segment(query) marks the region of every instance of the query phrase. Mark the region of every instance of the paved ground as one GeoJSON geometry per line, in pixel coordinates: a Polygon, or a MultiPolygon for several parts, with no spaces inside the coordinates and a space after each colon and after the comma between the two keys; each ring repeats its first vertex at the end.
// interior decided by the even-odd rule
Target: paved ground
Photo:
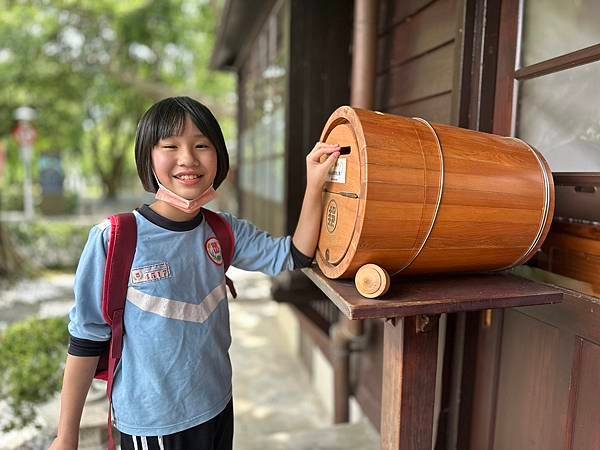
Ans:
{"type": "MultiPolygon", "coordinates": [[[[342,449],[367,450],[379,448],[378,435],[368,423],[362,423],[332,427],[328,422],[323,405],[313,389],[304,368],[298,359],[291,356],[286,350],[276,317],[277,305],[269,299],[269,281],[264,276],[232,269],[231,275],[241,296],[230,302],[233,340],[231,354],[234,370],[235,444],[236,450],[331,450],[342,449]]],[[[71,292],[72,276],[55,274],[43,281],[24,283],[9,292],[3,292],[0,298],[0,326],[32,314],[49,315],[65,314],[72,303],[71,292]],[[19,292],[35,292],[36,300],[21,301],[19,292]]],[[[26,444],[38,431],[30,428],[19,433],[0,434],[0,450],[45,448],[42,439],[26,444]]],[[[87,406],[84,420],[89,424],[103,424],[106,419],[104,403],[96,401],[87,406]]],[[[54,401],[44,407],[40,426],[55,427],[59,405],[54,401]]],[[[0,403],[0,424],[6,411],[0,403]]]]}
{"type": "Polygon", "coordinates": [[[380,448],[378,436],[370,424],[363,423],[333,427],[324,419],[326,413],[320,400],[313,389],[307,374],[299,359],[292,357],[285,347],[282,334],[276,319],[277,305],[269,299],[269,284],[266,277],[245,272],[234,271],[231,276],[235,281],[240,297],[230,303],[233,340],[231,354],[234,367],[234,400],[236,421],[235,448],[241,450],[289,449],[298,450],[344,449],[367,450],[380,448]]]}

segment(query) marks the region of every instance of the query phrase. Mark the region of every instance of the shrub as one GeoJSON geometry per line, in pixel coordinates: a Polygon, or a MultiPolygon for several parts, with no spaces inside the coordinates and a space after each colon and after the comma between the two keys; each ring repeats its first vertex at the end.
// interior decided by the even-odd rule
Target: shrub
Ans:
{"type": "Polygon", "coordinates": [[[69,337],[66,318],[48,318],[44,319],[34,318],[12,324],[4,330],[0,338],[0,396],[7,401],[14,414],[14,419],[10,421],[3,431],[17,427],[22,427],[32,422],[36,415],[35,406],[47,401],[60,391],[69,337]]]}
{"type": "Polygon", "coordinates": [[[84,225],[67,222],[53,221],[37,221],[33,222],[5,223],[12,241],[15,245],[19,253],[39,268],[58,269],[75,269],[86,241],[91,225],[84,225]]]}

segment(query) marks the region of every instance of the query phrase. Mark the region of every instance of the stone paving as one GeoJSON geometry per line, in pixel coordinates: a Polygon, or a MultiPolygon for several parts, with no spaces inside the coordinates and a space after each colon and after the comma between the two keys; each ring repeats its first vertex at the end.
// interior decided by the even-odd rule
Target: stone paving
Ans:
{"type": "MultiPolygon", "coordinates": [[[[338,449],[369,450],[379,448],[379,437],[371,425],[365,422],[332,426],[320,398],[312,387],[307,374],[299,359],[292,356],[286,347],[277,318],[278,305],[270,299],[268,278],[259,274],[240,271],[232,268],[229,273],[240,295],[230,302],[233,341],[231,353],[234,370],[235,450],[334,450],[338,449]]],[[[21,292],[36,291],[37,300],[21,302],[17,293],[3,292],[0,302],[0,323],[6,324],[32,314],[47,316],[66,314],[72,302],[72,275],[52,274],[44,281],[26,282],[17,287],[21,292]]],[[[36,428],[30,427],[20,433],[0,434],[0,450],[29,449],[35,450],[45,448],[43,437],[35,438],[36,428]]],[[[106,418],[105,400],[89,402],[84,413],[84,424],[91,427],[102,426],[106,418]]],[[[39,427],[49,429],[55,428],[58,412],[58,399],[40,409],[39,427]]],[[[3,411],[0,403],[0,423],[3,411]]],[[[89,450],[103,447],[88,446],[89,450]]]]}

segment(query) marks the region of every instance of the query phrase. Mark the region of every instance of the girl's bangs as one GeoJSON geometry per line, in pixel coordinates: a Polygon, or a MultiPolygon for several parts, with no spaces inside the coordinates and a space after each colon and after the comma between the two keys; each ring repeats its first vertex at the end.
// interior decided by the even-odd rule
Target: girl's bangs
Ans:
{"type": "Polygon", "coordinates": [[[162,139],[174,136],[178,136],[182,134],[184,129],[187,113],[185,110],[177,105],[170,105],[170,108],[159,112],[160,116],[160,119],[157,124],[155,140],[154,146],[162,139]]]}

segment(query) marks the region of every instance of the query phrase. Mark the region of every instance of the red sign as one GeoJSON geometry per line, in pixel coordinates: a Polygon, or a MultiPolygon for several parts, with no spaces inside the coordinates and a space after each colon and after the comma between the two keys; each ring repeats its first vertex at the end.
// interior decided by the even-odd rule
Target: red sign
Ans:
{"type": "Polygon", "coordinates": [[[31,146],[35,143],[37,137],[37,133],[35,129],[31,124],[24,122],[20,122],[17,126],[13,131],[13,136],[20,146],[24,147],[31,146]]]}

